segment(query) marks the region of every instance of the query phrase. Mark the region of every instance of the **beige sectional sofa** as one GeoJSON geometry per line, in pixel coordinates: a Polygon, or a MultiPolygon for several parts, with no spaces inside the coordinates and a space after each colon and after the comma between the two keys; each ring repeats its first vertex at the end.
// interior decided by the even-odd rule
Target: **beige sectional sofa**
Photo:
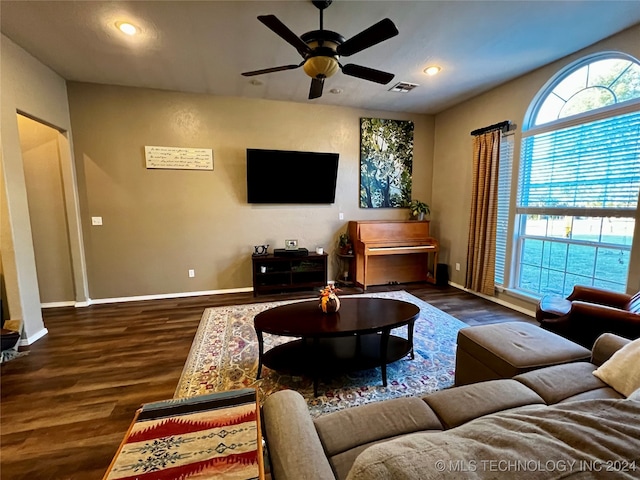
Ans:
{"type": "Polygon", "coordinates": [[[455,387],[424,396],[395,399],[343,410],[312,419],[302,396],[294,391],[281,391],[270,396],[263,405],[263,426],[274,480],[356,480],[454,478],[599,478],[594,472],[607,466],[603,462],[610,461],[616,472],[611,478],[640,478],[640,400],[627,399],[591,373],[630,341],[611,334],[605,334],[595,342],[590,361],[581,361],[536,369],[508,379],[493,380],[455,387]]]}

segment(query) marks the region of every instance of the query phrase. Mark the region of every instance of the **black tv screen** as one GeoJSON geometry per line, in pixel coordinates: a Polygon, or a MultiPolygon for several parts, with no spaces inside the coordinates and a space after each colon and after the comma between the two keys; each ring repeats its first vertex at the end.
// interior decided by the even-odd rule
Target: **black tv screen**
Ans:
{"type": "Polygon", "coordinates": [[[336,186],[339,154],[331,153],[252,149],[247,149],[247,193],[248,203],[263,204],[327,204],[334,203],[336,186]]]}

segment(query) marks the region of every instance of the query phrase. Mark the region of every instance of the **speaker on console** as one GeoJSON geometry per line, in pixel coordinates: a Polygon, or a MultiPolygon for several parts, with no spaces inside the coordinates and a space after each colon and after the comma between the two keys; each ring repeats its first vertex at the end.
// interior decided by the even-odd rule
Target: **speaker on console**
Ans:
{"type": "Polygon", "coordinates": [[[291,257],[297,257],[308,256],[309,252],[307,248],[299,248],[295,250],[279,249],[274,249],[274,256],[291,257]]]}

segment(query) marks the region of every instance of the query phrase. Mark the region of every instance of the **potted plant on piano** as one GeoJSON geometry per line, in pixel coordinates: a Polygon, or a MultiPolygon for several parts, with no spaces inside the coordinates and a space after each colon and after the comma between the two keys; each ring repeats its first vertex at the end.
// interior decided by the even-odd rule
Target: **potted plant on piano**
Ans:
{"type": "Polygon", "coordinates": [[[413,218],[421,221],[424,220],[425,215],[430,213],[430,209],[427,203],[414,199],[409,204],[410,213],[413,218]]]}

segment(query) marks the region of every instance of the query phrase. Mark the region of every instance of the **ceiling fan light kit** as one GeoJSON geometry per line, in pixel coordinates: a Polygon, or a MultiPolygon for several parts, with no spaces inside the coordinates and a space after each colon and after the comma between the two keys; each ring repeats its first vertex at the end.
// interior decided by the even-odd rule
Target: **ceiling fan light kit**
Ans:
{"type": "Polygon", "coordinates": [[[306,74],[312,78],[327,78],[332,76],[338,71],[339,67],[337,59],[333,57],[323,56],[310,57],[304,64],[303,69],[306,74]]]}
{"type": "Polygon", "coordinates": [[[296,69],[302,66],[305,73],[312,78],[308,99],[321,97],[325,78],[329,78],[340,70],[347,75],[382,84],[387,84],[394,78],[393,74],[363,66],[352,64],[341,65],[339,61],[341,56],[349,56],[375,45],[395,36],[399,33],[395,25],[390,19],[386,18],[368,28],[347,40],[339,34],[323,28],[323,10],[331,4],[333,0],[311,1],[320,10],[320,29],[303,34],[299,37],[294,33],[274,15],[266,15],[258,16],[258,20],[295,48],[304,59],[301,63],[287,65],[242,73],[243,76],[253,76],[287,70],[296,69]]]}

